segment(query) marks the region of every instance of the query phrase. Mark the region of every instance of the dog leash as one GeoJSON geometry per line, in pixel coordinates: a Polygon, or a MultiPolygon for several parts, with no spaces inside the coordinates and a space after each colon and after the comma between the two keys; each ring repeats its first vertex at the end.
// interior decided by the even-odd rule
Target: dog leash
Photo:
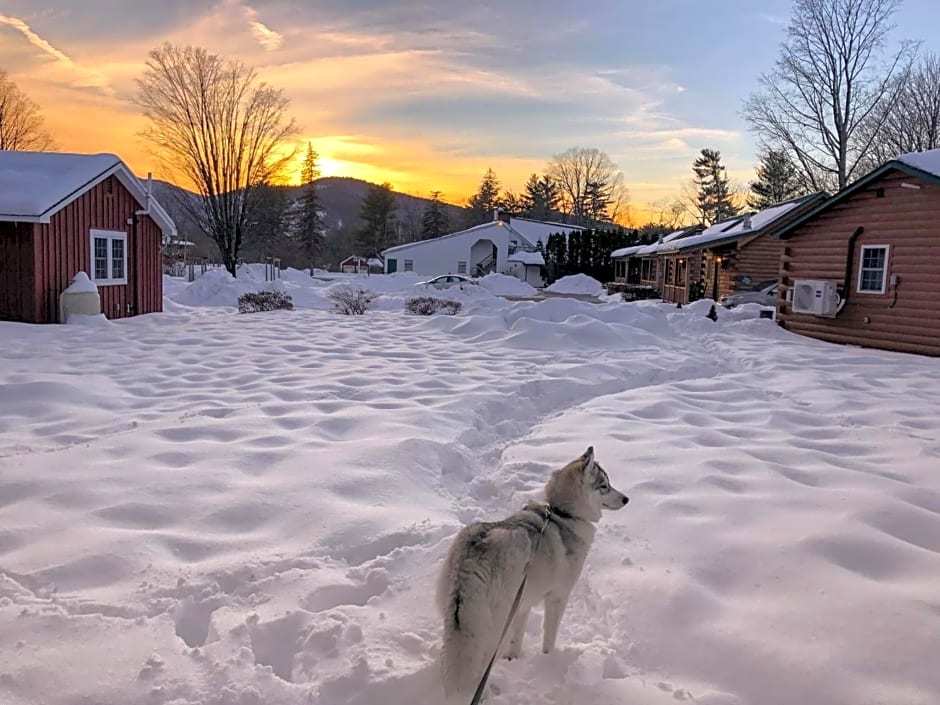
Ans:
{"type": "Polygon", "coordinates": [[[543,535],[554,509],[550,505],[545,504],[545,516],[533,550],[524,568],[523,577],[516,594],[508,616],[495,650],[487,666],[471,701],[470,705],[478,705],[481,699],[486,684],[502,643],[520,605],[532,558],[536,555],[543,535]]]}

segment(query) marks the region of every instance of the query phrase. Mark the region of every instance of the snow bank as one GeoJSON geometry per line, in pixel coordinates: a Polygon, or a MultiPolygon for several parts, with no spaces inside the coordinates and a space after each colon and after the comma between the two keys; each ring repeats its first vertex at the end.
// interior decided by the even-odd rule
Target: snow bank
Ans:
{"type": "Polygon", "coordinates": [[[599,296],[605,293],[606,290],[602,283],[587,275],[583,274],[576,274],[563,277],[548,287],[547,286],[546,291],[558,294],[578,294],[599,296]]]}
{"type": "Polygon", "coordinates": [[[532,286],[516,277],[493,272],[479,279],[479,285],[483,287],[491,293],[498,296],[533,296],[537,294],[537,290],[532,286]]]}
{"type": "Polygon", "coordinates": [[[234,278],[225,268],[211,268],[183,289],[171,295],[172,300],[178,303],[193,306],[204,306],[237,307],[237,300],[242,294],[257,290],[254,278],[248,276],[238,279],[234,278]]]}

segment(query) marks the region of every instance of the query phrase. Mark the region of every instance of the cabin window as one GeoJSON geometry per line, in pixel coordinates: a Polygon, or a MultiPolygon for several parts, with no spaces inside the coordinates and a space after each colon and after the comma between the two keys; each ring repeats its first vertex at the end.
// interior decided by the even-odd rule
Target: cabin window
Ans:
{"type": "Polygon", "coordinates": [[[686,261],[683,259],[679,259],[677,265],[676,281],[676,285],[681,287],[686,285],[686,261]]]}
{"type": "Polygon", "coordinates": [[[127,233],[120,231],[108,231],[92,229],[90,234],[92,269],[92,279],[95,284],[104,285],[127,284],[127,233]]]}
{"type": "Polygon", "coordinates": [[[888,253],[889,246],[885,245],[866,245],[861,247],[861,253],[858,277],[858,293],[866,293],[884,294],[886,288],[888,253]]]}
{"type": "Polygon", "coordinates": [[[457,274],[467,274],[467,261],[458,261],[457,266],[457,274]]]}
{"type": "Polygon", "coordinates": [[[412,259],[404,259],[404,272],[413,272],[414,264],[412,259]]]}

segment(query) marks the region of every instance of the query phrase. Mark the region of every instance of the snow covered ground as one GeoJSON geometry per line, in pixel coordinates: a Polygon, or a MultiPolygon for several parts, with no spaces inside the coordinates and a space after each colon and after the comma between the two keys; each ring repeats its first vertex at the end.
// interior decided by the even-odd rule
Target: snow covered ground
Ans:
{"type": "Polygon", "coordinates": [[[658,303],[590,303],[559,298],[513,304],[484,290],[466,293],[461,315],[425,318],[402,313],[401,287],[386,278],[364,278],[387,293],[364,319],[330,313],[325,281],[282,280],[302,309],[244,316],[199,302],[231,306],[232,281],[214,274],[197,289],[171,280],[165,313],[91,326],[32,326],[0,322],[0,704],[228,705],[437,703],[440,624],[433,607],[434,576],[451,537],[464,522],[501,517],[538,493],[549,472],[593,444],[614,485],[632,498],[626,510],[605,516],[561,629],[557,654],[538,654],[539,626],[533,614],[524,659],[495,665],[491,704],[624,703],[936,705],[940,695],[940,364],[937,360],[834,346],[790,335],[746,306],[707,320],[708,301],[677,309],[658,303]]]}

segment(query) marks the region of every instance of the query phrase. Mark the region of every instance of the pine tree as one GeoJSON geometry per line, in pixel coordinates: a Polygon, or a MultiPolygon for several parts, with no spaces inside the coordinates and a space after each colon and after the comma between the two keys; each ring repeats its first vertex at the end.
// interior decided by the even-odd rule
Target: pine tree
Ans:
{"type": "Polygon", "coordinates": [[[566,275],[568,268],[568,243],[565,235],[556,233],[549,236],[543,255],[546,265],[547,279],[552,282],[566,275]]]}
{"type": "Polygon", "coordinates": [[[500,182],[492,169],[488,169],[482,180],[478,191],[468,199],[466,210],[466,221],[468,228],[492,220],[494,210],[501,206],[500,193],[500,182]]]}
{"type": "Polygon", "coordinates": [[[443,204],[440,191],[432,191],[430,200],[426,205],[422,219],[422,239],[425,240],[439,237],[449,232],[450,228],[449,219],[443,204]]]}
{"type": "Polygon", "coordinates": [[[710,225],[736,215],[737,209],[732,200],[729,182],[725,168],[721,163],[721,156],[719,150],[701,149],[701,156],[695,160],[693,167],[694,174],[693,185],[695,189],[695,205],[703,225],[710,225]]]}
{"type": "Polygon", "coordinates": [[[750,193],[748,199],[748,206],[756,210],[761,210],[775,204],[793,199],[806,194],[806,190],[799,171],[784,150],[767,149],[760,157],[760,164],[756,169],[757,179],[750,183],[750,193]]]}
{"type": "Polygon", "coordinates": [[[546,175],[539,176],[533,172],[526,183],[524,197],[530,205],[527,216],[539,220],[558,220],[561,196],[556,182],[546,175]]]}
{"type": "Polygon", "coordinates": [[[367,257],[377,256],[392,243],[396,227],[394,215],[397,208],[397,203],[390,184],[386,182],[380,185],[371,185],[362,202],[360,216],[363,224],[356,233],[356,246],[359,255],[367,257]]]}
{"type": "Polygon", "coordinates": [[[610,216],[609,211],[612,200],[611,196],[611,192],[609,188],[597,181],[591,181],[586,184],[584,192],[584,202],[582,210],[589,223],[601,223],[609,221],[610,216]]]}
{"type": "Polygon", "coordinates": [[[325,228],[321,216],[316,181],[320,175],[317,165],[318,153],[313,149],[312,144],[308,142],[301,173],[302,188],[295,227],[295,236],[303,256],[311,268],[323,255],[325,242],[324,233],[325,228]]]}
{"type": "Polygon", "coordinates": [[[502,209],[514,216],[527,217],[531,209],[531,204],[525,193],[516,195],[513,191],[506,191],[502,196],[500,200],[502,209]]]}

